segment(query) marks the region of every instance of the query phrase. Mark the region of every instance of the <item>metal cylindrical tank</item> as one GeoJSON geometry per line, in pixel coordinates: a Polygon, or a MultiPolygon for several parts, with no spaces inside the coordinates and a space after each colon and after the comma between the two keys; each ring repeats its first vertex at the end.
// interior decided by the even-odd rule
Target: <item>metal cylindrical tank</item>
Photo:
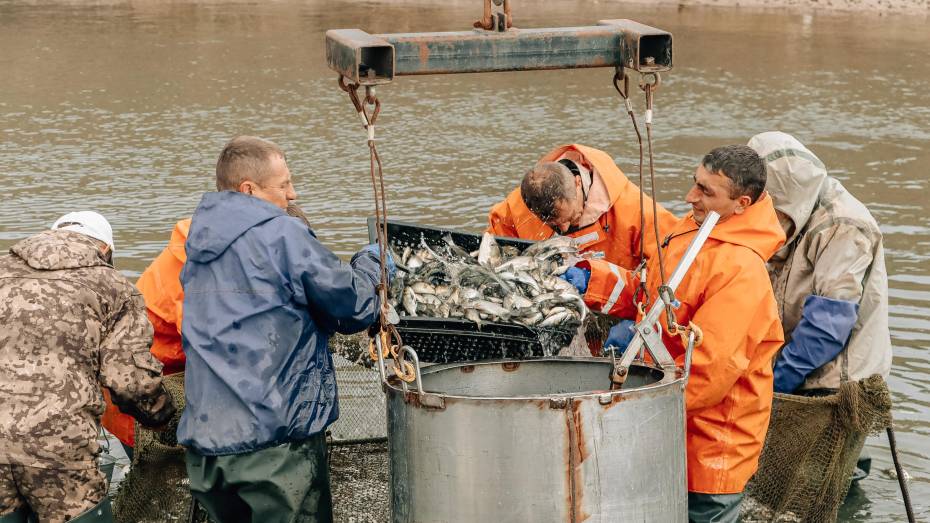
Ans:
{"type": "Polygon", "coordinates": [[[612,365],[607,359],[556,359],[440,364],[422,369],[422,394],[392,378],[386,385],[393,521],[398,523],[547,522],[674,522],[687,520],[684,390],[684,378],[664,375],[659,369],[634,364],[622,389],[609,391],[612,365]]]}

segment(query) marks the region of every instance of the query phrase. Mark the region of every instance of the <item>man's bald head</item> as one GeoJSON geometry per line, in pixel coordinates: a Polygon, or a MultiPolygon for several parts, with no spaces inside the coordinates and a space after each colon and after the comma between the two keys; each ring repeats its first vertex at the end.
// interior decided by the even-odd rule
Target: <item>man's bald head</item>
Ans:
{"type": "Polygon", "coordinates": [[[526,173],[521,184],[521,194],[524,202],[527,206],[539,219],[548,224],[559,219],[564,207],[573,203],[576,198],[576,187],[575,178],[571,171],[563,164],[556,162],[542,162],[526,173]]]}

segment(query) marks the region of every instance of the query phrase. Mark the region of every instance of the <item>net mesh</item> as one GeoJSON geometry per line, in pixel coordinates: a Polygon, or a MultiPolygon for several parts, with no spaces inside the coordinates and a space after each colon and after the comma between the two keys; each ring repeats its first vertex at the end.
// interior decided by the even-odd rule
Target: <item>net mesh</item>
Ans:
{"type": "Polygon", "coordinates": [[[113,501],[115,519],[119,522],[151,523],[169,521],[187,521],[191,498],[185,463],[185,450],[176,443],[176,430],[184,404],[184,378],[182,373],[165,377],[163,382],[179,410],[163,432],[148,430],[136,424],[134,452],[130,472],[122,482],[113,501]]]}
{"type": "Polygon", "coordinates": [[[881,431],[891,425],[891,396],[884,379],[877,375],[862,381],[844,383],[836,393],[819,396],[807,396],[776,394],[766,440],[758,470],[747,487],[741,515],[744,522],[804,522],[819,523],[836,520],[837,512],[849,489],[852,472],[867,436],[881,431]]]}
{"type": "MultiPolygon", "coordinates": [[[[368,360],[367,337],[363,335],[348,336],[336,335],[330,339],[330,349],[333,353],[340,398],[340,419],[329,428],[332,441],[354,444],[329,446],[335,521],[347,523],[387,522],[389,512],[388,488],[387,447],[384,441],[370,441],[384,438],[386,434],[384,397],[380,389],[380,377],[375,369],[356,364],[368,360]]],[[[185,449],[177,445],[176,430],[184,404],[184,377],[182,373],[166,377],[163,383],[178,407],[178,412],[163,432],[154,432],[137,425],[131,470],[121,484],[113,499],[115,520],[121,523],[150,523],[172,521],[189,521],[191,500],[185,462],[185,449]]],[[[194,520],[201,522],[208,521],[203,511],[198,511],[194,520]]]]}

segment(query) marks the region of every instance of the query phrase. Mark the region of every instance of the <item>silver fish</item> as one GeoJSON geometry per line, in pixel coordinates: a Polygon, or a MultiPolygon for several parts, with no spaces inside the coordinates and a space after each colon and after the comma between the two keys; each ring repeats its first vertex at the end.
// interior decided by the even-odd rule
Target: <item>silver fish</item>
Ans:
{"type": "Polygon", "coordinates": [[[428,294],[435,295],[437,292],[436,287],[428,283],[420,281],[418,281],[411,284],[409,288],[412,289],[414,293],[422,295],[423,294],[428,294]]]}
{"type": "Polygon", "coordinates": [[[480,265],[493,268],[500,264],[502,258],[500,249],[493,235],[489,232],[485,232],[482,238],[478,251],[478,256],[477,260],[480,265]]]}
{"type": "Polygon", "coordinates": [[[417,255],[413,253],[407,260],[406,265],[410,271],[414,272],[421,268],[425,263],[425,261],[417,255]]]}
{"type": "Polygon", "coordinates": [[[573,317],[572,313],[568,310],[562,309],[562,311],[548,316],[541,322],[539,323],[539,327],[543,328],[556,326],[566,322],[568,320],[573,317]]]}
{"type": "Polygon", "coordinates": [[[506,319],[509,318],[510,312],[499,304],[494,303],[486,300],[478,300],[472,303],[472,306],[480,312],[483,312],[489,315],[498,317],[502,319],[506,319]]]}
{"type": "Polygon", "coordinates": [[[403,297],[402,301],[404,310],[411,316],[417,316],[417,303],[416,296],[413,290],[408,287],[403,292],[403,297]]]}

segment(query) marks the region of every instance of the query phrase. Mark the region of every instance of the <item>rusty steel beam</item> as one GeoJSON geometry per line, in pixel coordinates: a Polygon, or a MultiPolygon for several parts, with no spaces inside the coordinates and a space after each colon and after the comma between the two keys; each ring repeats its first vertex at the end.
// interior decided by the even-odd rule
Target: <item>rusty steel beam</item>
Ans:
{"type": "Polygon", "coordinates": [[[629,20],[602,20],[595,26],[536,29],[513,29],[502,32],[479,30],[455,32],[407,33],[371,35],[358,29],[329,30],[326,34],[326,56],[329,66],[353,82],[368,85],[390,82],[396,76],[434,74],[517,71],[623,66],[643,73],[667,71],[672,67],[672,34],[629,20]]]}

